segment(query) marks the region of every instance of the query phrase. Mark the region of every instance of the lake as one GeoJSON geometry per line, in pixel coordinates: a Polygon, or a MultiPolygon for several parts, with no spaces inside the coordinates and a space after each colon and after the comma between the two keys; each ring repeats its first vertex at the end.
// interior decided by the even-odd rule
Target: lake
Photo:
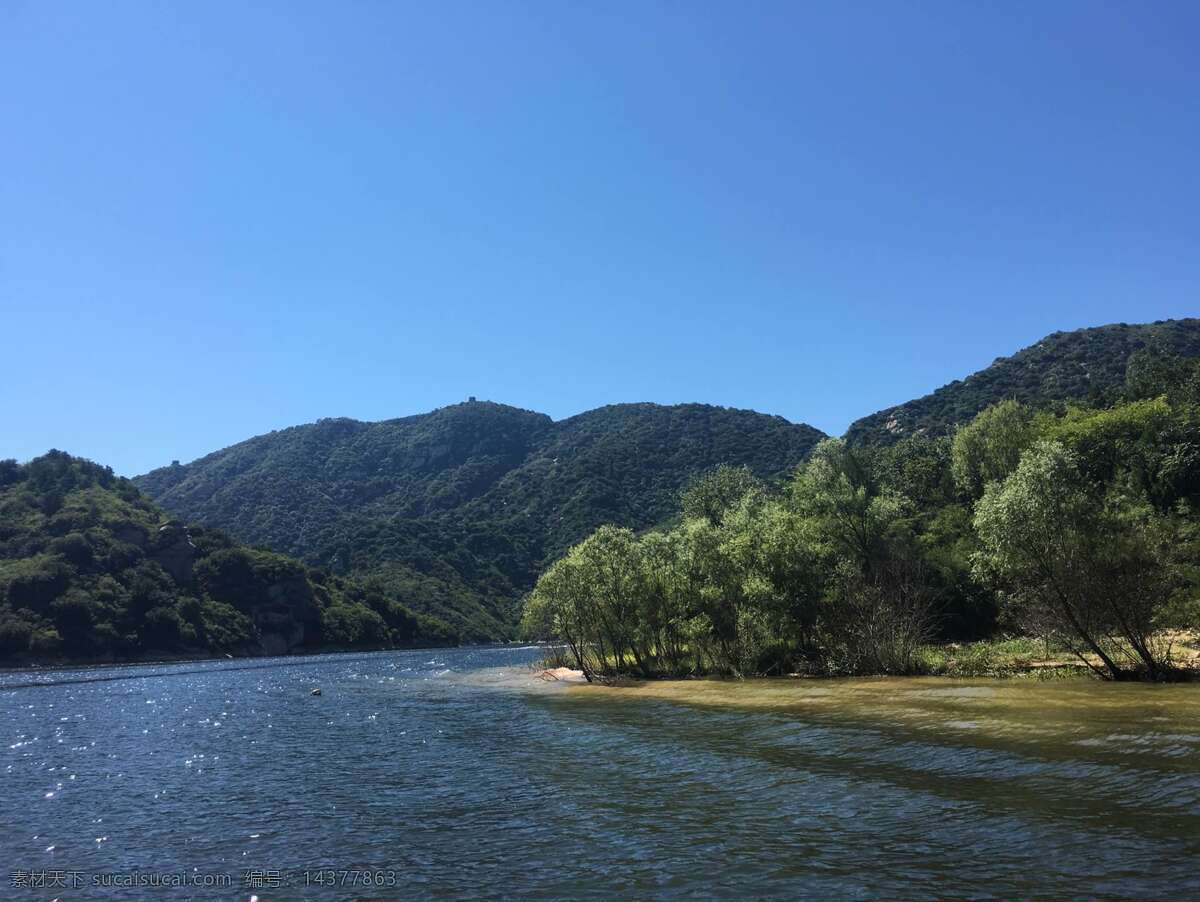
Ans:
{"type": "Polygon", "coordinates": [[[0,847],[5,895],[14,898],[99,898],[167,894],[148,884],[174,884],[173,898],[291,898],[708,896],[1125,895],[1200,895],[1200,687],[939,679],[663,683],[619,689],[541,683],[524,669],[542,653],[536,648],[466,648],[0,674],[0,847]]]}

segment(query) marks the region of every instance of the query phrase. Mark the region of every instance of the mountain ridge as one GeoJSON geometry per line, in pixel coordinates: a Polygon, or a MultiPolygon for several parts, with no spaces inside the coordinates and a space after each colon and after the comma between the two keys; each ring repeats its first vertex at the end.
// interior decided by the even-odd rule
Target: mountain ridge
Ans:
{"type": "Polygon", "coordinates": [[[1184,357],[1200,356],[1200,318],[1186,318],[1139,324],[1117,323],[1066,331],[1057,331],[1007,356],[997,357],[989,366],[949,383],[921,397],[888,407],[852,422],[844,435],[853,444],[889,444],[913,434],[934,437],[948,433],[954,426],[967,421],[989,404],[1008,398],[1035,404],[1079,400],[1114,389],[1123,381],[1127,362],[1135,352],[1146,348],[1184,357]]]}

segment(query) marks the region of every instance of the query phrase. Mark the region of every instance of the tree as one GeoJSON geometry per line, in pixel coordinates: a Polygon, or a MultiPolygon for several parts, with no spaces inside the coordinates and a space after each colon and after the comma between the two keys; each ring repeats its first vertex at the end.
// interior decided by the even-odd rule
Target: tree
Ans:
{"type": "Polygon", "coordinates": [[[1124,393],[1129,400],[1140,400],[1165,397],[1174,403],[1200,404],[1200,360],[1167,354],[1151,349],[1142,349],[1132,355],[1127,365],[1124,393]]]}
{"type": "Polygon", "coordinates": [[[82,652],[86,653],[94,622],[93,606],[85,594],[76,590],[72,590],[52,603],[51,610],[54,625],[70,651],[78,653],[82,652]]]}
{"type": "Polygon", "coordinates": [[[631,663],[644,675],[649,676],[654,649],[642,615],[648,590],[641,561],[641,548],[631,530],[603,525],[586,539],[574,547],[540,577],[528,600],[525,621],[526,634],[561,637],[568,644],[580,669],[589,680],[613,670],[625,671],[631,663]]]}
{"type": "Polygon", "coordinates": [[[1039,430],[1043,437],[1060,442],[1076,454],[1081,469],[1088,478],[1096,482],[1122,486],[1126,491],[1147,497],[1161,513],[1169,512],[1181,501],[1200,503],[1200,409],[1181,404],[1173,405],[1162,397],[1119,403],[1105,410],[1071,407],[1060,417],[1039,418],[1039,430]]]}
{"type": "Polygon", "coordinates": [[[752,637],[747,616],[748,600],[746,594],[747,557],[735,547],[742,537],[727,523],[722,526],[713,525],[707,518],[686,519],[680,531],[683,558],[695,591],[689,626],[689,639],[717,671],[741,676],[751,663],[748,642],[752,637]]]}
{"type": "Polygon", "coordinates": [[[1169,557],[1169,544],[1161,523],[1127,499],[1106,494],[1082,475],[1076,455],[1057,443],[1042,441],[1025,453],[1015,471],[1002,483],[991,483],[977,506],[974,521],[982,546],[976,557],[976,574],[1001,590],[1030,626],[1059,635],[1091,669],[1112,679],[1126,679],[1139,667],[1153,680],[1165,675],[1165,653],[1153,639],[1157,616],[1176,589],[1178,571],[1169,557]],[[1102,663],[1096,665],[1088,656],[1089,652],[1102,663]]]}
{"type": "Polygon", "coordinates": [[[597,665],[592,650],[594,635],[586,605],[582,568],[570,551],[542,573],[526,600],[522,621],[522,629],[525,635],[535,639],[559,639],[566,643],[579,669],[590,683],[594,680],[597,665]]]}
{"type": "Polygon", "coordinates": [[[650,532],[640,538],[641,560],[644,576],[641,617],[661,667],[668,673],[683,674],[694,671],[698,667],[688,640],[698,613],[696,606],[699,595],[699,574],[691,562],[681,529],[662,532],[650,532]]]}
{"type": "Polygon", "coordinates": [[[907,518],[913,506],[907,497],[881,485],[872,469],[870,457],[836,439],[822,442],[791,485],[791,497],[796,509],[816,538],[825,575],[822,607],[819,620],[828,665],[841,672],[909,672],[914,666],[916,650],[930,633],[931,601],[924,578],[925,570],[907,518]]]}
{"type": "Polygon", "coordinates": [[[763,488],[761,483],[747,467],[721,465],[700,475],[687,485],[681,496],[683,517],[704,520],[714,527],[719,527],[730,512],[749,494],[760,494],[763,488]]]}
{"type": "Polygon", "coordinates": [[[955,434],[951,451],[951,470],[955,484],[963,495],[971,499],[979,499],[989,483],[1003,479],[1017,467],[1022,453],[1034,438],[1031,412],[1015,400],[1005,400],[984,409],[969,423],[959,428],[955,434]]]}
{"type": "Polygon", "coordinates": [[[728,524],[731,535],[726,541],[727,552],[737,559],[743,582],[743,592],[749,604],[759,613],[771,636],[778,642],[790,643],[804,651],[813,646],[822,589],[820,558],[817,539],[812,524],[783,499],[773,499],[761,505],[740,507],[728,524]]]}
{"type": "Polygon", "coordinates": [[[886,555],[885,538],[890,526],[905,510],[905,500],[896,493],[880,489],[861,454],[838,439],[826,439],[818,445],[809,461],[799,470],[790,487],[791,499],[798,513],[812,521],[817,535],[835,556],[847,558],[866,574],[886,555]]]}
{"type": "Polygon", "coordinates": [[[909,436],[892,445],[874,449],[873,468],[882,486],[906,497],[920,509],[927,510],[953,503],[956,499],[950,465],[952,440],[946,437],[930,438],[922,436],[909,436]]]}
{"type": "Polygon", "coordinates": [[[0,460],[0,488],[16,483],[24,478],[24,468],[14,459],[6,459],[0,460]]]}

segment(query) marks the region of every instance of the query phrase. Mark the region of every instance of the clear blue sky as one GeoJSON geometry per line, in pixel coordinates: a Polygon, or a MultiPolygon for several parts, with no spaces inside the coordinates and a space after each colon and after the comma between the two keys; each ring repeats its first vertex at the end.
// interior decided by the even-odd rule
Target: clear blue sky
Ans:
{"type": "Polygon", "coordinates": [[[25,459],[55,446],[134,474],[177,458],[185,461],[255,434],[329,415],[383,420],[478,396],[563,416],[616,401],[706,402],[773,412],[838,434],[856,417],[925,393],[1059,329],[1200,314],[1200,4],[1194,2],[524,3],[72,2],[0,1],[0,455],[25,459]]]}

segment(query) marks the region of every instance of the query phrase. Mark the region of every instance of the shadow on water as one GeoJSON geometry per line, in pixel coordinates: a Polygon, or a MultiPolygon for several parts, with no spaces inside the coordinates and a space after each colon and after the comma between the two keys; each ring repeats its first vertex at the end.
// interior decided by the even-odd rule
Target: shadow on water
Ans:
{"type": "Polygon", "coordinates": [[[1186,842],[1200,856],[1200,692],[1194,687],[1116,686],[1088,681],[1035,684],[1007,681],[849,680],[818,683],[776,681],[651,683],[620,689],[581,687],[542,700],[572,720],[613,722],[670,748],[694,750],[729,762],[752,761],[778,771],[782,781],[837,777],[864,785],[882,784],[986,812],[1075,824],[1086,830],[1186,842]]]}

